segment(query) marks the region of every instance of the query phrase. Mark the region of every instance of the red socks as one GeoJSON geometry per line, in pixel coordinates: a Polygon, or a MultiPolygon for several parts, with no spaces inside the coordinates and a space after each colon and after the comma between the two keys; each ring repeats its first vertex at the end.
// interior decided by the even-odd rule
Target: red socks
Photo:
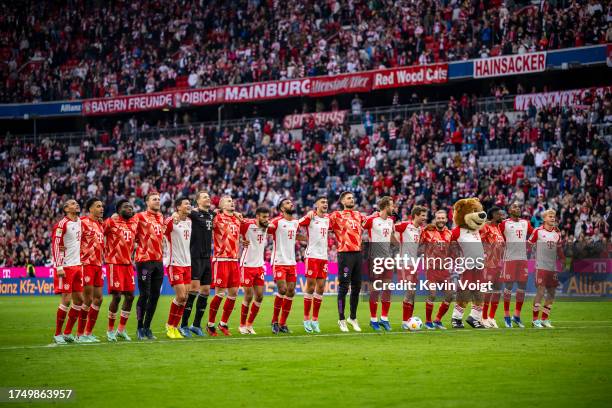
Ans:
{"type": "MultiPolygon", "coordinates": [[[[432,315],[433,313],[434,303],[428,300],[427,299],[425,303],[426,317],[426,322],[432,322],[432,315]]],[[[409,319],[412,315],[412,309],[409,317],[407,319],[405,313],[403,321],[408,321],[409,319]]],[[[404,309],[406,309],[406,303],[404,303],[404,309]]]]}
{"type": "Polygon", "coordinates": [[[382,307],[381,308],[381,318],[384,320],[388,318],[388,316],[391,304],[391,301],[386,300],[382,300],[381,303],[382,307]]]}
{"type": "MultiPolygon", "coordinates": [[[[171,303],[168,320],[167,323],[168,326],[177,327],[179,321],[180,321],[182,314],[182,310],[184,310],[184,305],[182,305],[178,304],[177,300],[173,299],[171,303]]],[[[121,330],[121,323],[120,325],[120,332],[121,330]]]]}
{"type": "Polygon", "coordinates": [[[548,320],[552,305],[546,305],[543,307],[542,314],[542,320],[548,320]]]}
{"type": "Polygon", "coordinates": [[[409,303],[404,300],[402,306],[403,306],[402,321],[406,322],[412,317],[414,308],[414,304],[413,303],[409,303]]]}
{"type": "Polygon", "coordinates": [[[58,307],[56,315],[56,327],[55,334],[56,336],[61,334],[62,332],[63,325],[68,312],[69,311],[69,307],[62,304],[61,303],[58,307]]]}
{"type": "Polygon", "coordinates": [[[313,303],[312,320],[314,321],[318,321],[319,312],[322,302],[322,295],[316,294],[316,292],[313,296],[313,303]]]}
{"type": "Polygon", "coordinates": [[[116,313],[114,313],[109,310],[108,321],[108,331],[113,331],[114,329],[116,318],[116,313]]]}
{"type": "Polygon", "coordinates": [[[280,313],[282,308],[284,299],[283,295],[281,295],[277,293],[274,300],[273,311],[272,323],[277,323],[279,318],[280,313]]]}
{"type": "Polygon", "coordinates": [[[485,293],[484,298],[484,303],[482,309],[482,315],[483,319],[487,319],[488,317],[488,312],[490,301],[491,301],[492,293],[485,293]]]}
{"type": "Polygon", "coordinates": [[[247,301],[243,301],[241,305],[241,311],[240,322],[240,326],[245,326],[247,321],[249,306],[246,302],[247,301]]]}
{"type": "Polygon", "coordinates": [[[533,321],[534,321],[538,320],[539,316],[540,306],[540,304],[534,304],[533,307],[533,318],[532,316],[533,321]]]}
{"type": "Polygon", "coordinates": [[[304,293],[304,319],[305,321],[310,320],[310,312],[313,302],[313,294],[304,293]]]}
{"type": "Polygon", "coordinates": [[[91,335],[95,326],[99,312],[99,306],[92,304],[90,307],[89,312],[87,318],[87,322],[85,330],[85,335],[91,335]]]}
{"type": "MultiPolygon", "coordinates": [[[[125,329],[130,313],[130,311],[128,311],[122,310],[120,314],[120,320],[119,324],[118,329],[119,332],[123,332],[125,329]]],[[[180,315],[179,318],[180,320],[180,315]]]]}
{"type": "Polygon", "coordinates": [[[498,307],[500,296],[500,292],[498,291],[492,293],[489,312],[489,318],[494,319],[495,317],[496,311],[498,307]]]}
{"type": "Polygon", "coordinates": [[[216,320],[216,315],[219,308],[222,300],[223,300],[223,296],[218,296],[220,295],[216,294],[215,295],[210,303],[209,308],[209,320],[208,322],[209,326],[214,326],[214,324],[216,320]]]}
{"type": "Polygon", "coordinates": [[[247,324],[251,327],[260,309],[261,304],[257,302],[253,302],[251,306],[250,316],[249,317],[247,321],[247,324]]]}
{"type": "Polygon", "coordinates": [[[516,300],[514,316],[520,317],[521,312],[522,308],[525,298],[525,291],[522,289],[517,289],[516,294],[516,300]]]}
{"type": "Polygon", "coordinates": [[[511,295],[511,291],[507,289],[504,289],[503,297],[504,307],[504,313],[505,317],[510,317],[510,307],[511,295]]]}
{"type": "Polygon", "coordinates": [[[369,300],[369,304],[371,319],[377,320],[377,311],[379,294],[378,291],[373,291],[371,292],[370,293],[369,300]]]}
{"type": "Polygon", "coordinates": [[[82,308],[81,305],[75,305],[73,304],[70,309],[68,313],[68,318],[64,332],[64,335],[68,335],[71,334],[74,325],[78,319],[82,308]]]}
{"type": "Polygon", "coordinates": [[[90,309],[90,307],[83,304],[80,312],[77,327],[77,336],[82,336],[84,333],[87,321],[87,317],[90,309]]]}
{"type": "Polygon", "coordinates": [[[227,323],[234,308],[236,299],[237,298],[228,296],[225,301],[224,304],[222,316],[220,323],[221,324],[227,327],[227,323]]]}
{"type": "Polygon", "coordinates": [[[283,302],[281,316],[279,324],[282,326],[286,325],[286,322],[292,306],[292,301],[293,299],[286,296],[285,296],[283,302]]]}
{"type": "Polygon", "coordinates": [[[438,312],[436,316],[436,321],[441,321],[444,316],[447,312],[449,308],[450,304],[449,302],[445,301],[443,301],[440,306],[438,312]]]}

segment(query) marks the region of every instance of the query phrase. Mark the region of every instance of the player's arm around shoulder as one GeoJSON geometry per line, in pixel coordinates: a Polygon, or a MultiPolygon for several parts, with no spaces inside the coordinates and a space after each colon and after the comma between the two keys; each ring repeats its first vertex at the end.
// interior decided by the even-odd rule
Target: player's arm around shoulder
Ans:
{"type": "Polygon", "coordinates": [[[536,244],[538,239],[538,233],[540,229],[540,227],[537,227],[530,235],[529,233],[527,242],[532,246],[536,244]]]}
{"type": "Polygon", "coordinates": [[[57,276],[64,276],[63,263],[63,239],[65,231],[66,223],[65,218],[53,227],[52,240],[52,252],[53,264],[56,269],[57,276]]]}
{"type": "Polygon", "coordinates": [[[461,227],[457,226],[451,230],[450,241],[452,242],[456,242],[458,241],[461,234],[461,227]]]}
{"type": "Polygon", "coordinates": [[[310,210],[312,211],[310,211],[298,220],[298,225],[301,227],[306,227],[309,225],[310,225],[311,220],[313,219],[315,215],[314,211],[310,210]]]}
{"type": "Polygon", "coordinates": [[[270,221],[268,225],[267,232],[268,234],[273,235],[276,231],[278,227],[278,224],[282,217],[281,216],[277,216],[270,221]]]}
{"type": "Polygon", "coordinates": [[[371,229],[372,227],[373,222],[379,215],[379,213],[378,212],[374,212],[373,214],[364,218],[362,214],[362,227],[365,229],[371,229]]]}
{"type": "Polygon", "coordinates": [[[175,220],[173,216],[172,216],[165,218],[163,222],[164,230],[164,234],[165,236],[169,236],[173,230],[174,228],[175,220]]]}

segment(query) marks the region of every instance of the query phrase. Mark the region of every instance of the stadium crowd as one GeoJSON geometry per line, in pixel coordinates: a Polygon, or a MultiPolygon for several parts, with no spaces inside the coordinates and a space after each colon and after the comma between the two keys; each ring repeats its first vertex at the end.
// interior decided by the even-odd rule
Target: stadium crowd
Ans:
{"type": "MultiPolygon", "coordinates": [[[[257,119],[244,126],[220,130],[193,127],[179,137],[169,138],[161,130],[156,140],[147,140],[136,132],[146,126],[133,120],[116,127],[112,132],[98,132],[91,128],[79,146],[70,146],[47,139],[35,145],[5,136],[0,143],[0,266],[50,265],[50,227],[60,217],[62,196],[70,196],[82,203],[90,196],[100,196],[106,204],[106,216],[111,215],[119,198],[129,198],[137,211],[145,208],[143,197],[152,190],[161,192],[162,211],[168,215],[173,199],[181,195],[192,196],[198,190],[210,191],[214,205],[222,194],[232,194],[242,214],[252,216],[258,204],[273,207],[285,196],[293,197],[300,213],[305,212],[317,195],[327,194],[334,203],[340,191],[354,191],[360,209],[369,212],[379,196],[390,195],[396,198],[403,220],[415,204],[427,205],[431,214],[438,209],[450,209],[455,200],[478,195],[486,208],[494,205],[505,207],[515,200],[524,203],[524,216],[537,226],[542,222],[540,215],[545,208],[556,208],[563,237],[567,243],[609,243],[612,189],[608,170],[611,166],[610,147],[596,129],[597,124],[612,122],[612,95],[601,96],[594,96],[577,108],[530,109],[512,121],[503,110],[489,113],[477,112],[471,103],[452,100],[445,112],[426,111],[416,112],[410,117],[375,120],[369,112],[364,113],[363,130],[356,130],[347,125],[316,127],[313,122],[305,122],[301,141],[272,121],[261,123],[257,119]],[[505,147],[524,154],[522,165],[511,167],[479,163],[479,157],[492,149],[505,147]]],[[[330,243],[331,260],[335,260],[335,244],[332,236],[330,243]]]]}
{"type": "Polygon", "coordinates": [[[199,87],[352,72],[387,67],[460,60],[612,42],[612,3],[598,0],[564,0],[544,1],[538,6],[527,1],[499,0],[424,0],[420,1],[392,0],[334,0],[323,2],[308,0],[269,1],[253,0],[214,1],[192,0],[162,0],[134,2],[70,0],[69,7],[57,2],[9,2],[0,4],[0,77],[0,102],[19,102],[90,98],[152,92],[176,88],[199,87]]]}

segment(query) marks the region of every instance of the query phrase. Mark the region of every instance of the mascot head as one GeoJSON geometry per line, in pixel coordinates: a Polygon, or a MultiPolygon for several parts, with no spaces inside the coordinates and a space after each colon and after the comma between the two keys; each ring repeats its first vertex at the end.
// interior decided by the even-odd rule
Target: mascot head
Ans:
{"type": "Polygon", "coordinates": [[[487,217],[482,205],[477,198],[468,198],[464,199],[461,199],[454,204],[453,209],[453,218],[454,222],[457,226],[477,231],[483,227],[487,217]]]}

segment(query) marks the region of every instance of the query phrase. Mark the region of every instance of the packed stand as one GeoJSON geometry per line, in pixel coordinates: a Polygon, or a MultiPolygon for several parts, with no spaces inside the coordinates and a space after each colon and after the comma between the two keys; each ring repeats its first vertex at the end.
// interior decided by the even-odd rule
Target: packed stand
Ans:
{"type": "Polygon", "coordinates": [[[476,0],[461,2],[454,0],[392,1],[334,0],[327,2],[308,0],[269,1],[249,0],[220,1],[168,0],[133,2],[114,1],[96,2],[73,0],[66,4],[55,2],[4,2],[0,6],[0,50],[3,62],[0,66],[0,102],[6,103],[91,98],[152,92],[176,88],[200,87],[343,73],[397,66],[461,60],[612,42],[612,3],[600,0],[577,0],[547,1],[538,6],[526,1],[476,0]]]}
{"type": "MultiPolygon", "coordinates": [[[[524,215],[536,226],[541,224],[540,213],[547,208],[557,209],[560,229],[566,242],[609,243],[612,192],[610,176],[610,145],[593,129],[612,118],[612,96],[606,95],[579,109],[543,109],[532,114],[528,111],[512,125],[504,112],[476,113],[472,106],[452,101],[445,112],[420,112],[407,118],[375,121],[370,112],[363,112],[363,131],[351,131],[349,126],[316,126],[311,121],[304,124],[302,141],[272,122],[257,121],[240,128],[213,129],[194,127],[177,138],[166,137],[164,129],[154,134],[155,140],[146,140],[137,132],[148,127],[133,120],[116,126],[110,133],[88,128],[88,135],[79,146],[67,146],[50,140],[34,145],[6,137],[0,143],[0,265],[50,265],[50,227],[61,215],[60,203],[65,196],[75,197],[81,204],[90,196],[100,196],[105,203],[106,216],[111,216],[118,198],[130,198],[137,211],[144,208],[143,197],[152,190],[161,191],[162,211],[167,215],[173,199],[180,195],[192,196],[199,190],[209,191],[215,204],[222,194],[231,194],[237,202],[237,210],[251,217],[259,204],[274,208],[283,196],[295,198],[299,213],[304,213],[318,195],[328,194],[333,203],[342,190],[354,191],[360,210],[369,212],[379,196],[392,195],[400,205],[401,217],[405,218],[414,204],[425,204],[430,210],[449,209],[456,199],[478,195],[487,209],[493,205],[504,207],[514,200],[525,202],[524,215]],[[526,153],[523,164],[514,168],[482,166],[478,155],[505,144],[526,153]],[[524,143],[515,143],[510,135],[534,135],[524,143]],[[397,158],[398,147],[408,145],[406,156],[397,158]],[[453,136],[460,129],[463,139],[453,146],[453,136]],[[524,127],[535,128],[538,132],[526,132],[524,127]]],[[[330,238],[331,259],[336,260],[335,242],[330,238]]]]}

